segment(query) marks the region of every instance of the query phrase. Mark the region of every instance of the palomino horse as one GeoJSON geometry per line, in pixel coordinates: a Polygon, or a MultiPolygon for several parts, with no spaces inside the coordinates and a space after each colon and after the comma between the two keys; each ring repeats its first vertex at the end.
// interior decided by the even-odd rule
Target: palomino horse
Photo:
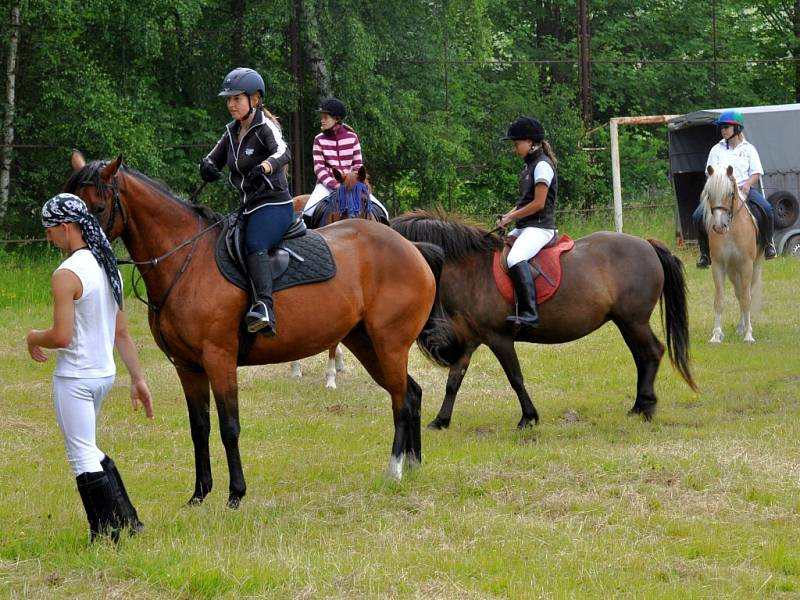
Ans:
{"type": "Polygon", "coordinates": [[[240,324],[249,302],[246,292],[227,281],[215,265],[215,246],[221,230],[217,214],[179,199],[160,184],[123,165],[121,157],[113,161],[87,163],[79,153],[73,155],[74,172],[64,189],[80,196],[111,238],[121,237],[146,286],[150,328],[159,347],[175,365],[187,402],[195,457],[196,483],[190,502],[200,503],[213,488],[209,451],[210,411],[209,385],[214,394],[230,476],[228,507],[237,507],[246,490],[238,443],[240,431],[236,366],[286,362],[315,354],[342,340],[380,386],[390,393],[394,418],[394,434],[388,475],[402,479],[404,463],[413,467],[421,458],[420,416],[421,388],[407,373],[408,350],[425,326],[435,299],[436,281],[428,260],[437,273],[441,265],[441,252],[430,246],[416,246],[384,226],[358,219],[335,224],[318,232],[327,242],[336,263],[336,275],[326,281],[285,289],[274,294],[278,336],[248,335],[240,324]]]}
{"type": "MultiPolygon", "coordinates": [[[[389,223],[384,218],[383,211],[370,200],[371,188],[365,167],[362,165],[357,171],[344,174],[337,169],[332,169],[334,177],[341,185],[317,205],[321,217],[308,219],[309,226],[320,227],[348,218],[359,218],[389,223]]],[[[328,364],[325,372],[326,388],[336,389],[336,373],[345,370],[342,348],[337,344],[328,350],[328,364]]],[[[310,193],[293,197],[293,206],[296,213],[303,211],[310,197],[310,193]]],[[[292,361],[291,366],[293,378],[302,378],[302,370],[300,361],[292,361]]]]}
{"type": "Polygon", "coordinates": [[[722,316],[724,305],[724,288],[726,275],[732,282],[740,309],[740,317],[736,330],[746,343],[755,343],[752,331],[751,314],[752,290],[758,289],[760,282],[763,252],[758,246],[758,230],[755,220],[746,203],[742,199],[731,165],[724,170],[718,166],[715,170],[710,164],[707,168],[708,177],[701,195],[701,201],[704,207],[704,225],[708,234],[712,271],[715,287],[714,307],[715,319],[710,343],[721,343],[724,338],[722,327],[722,316]]]}
{"type": "Polygon", "coordinates": [[[692,389],[697,389],[690,372],[687,306],[682,262],[659,242],[619,233],[598,232],[576,241],[572,250],[561,255],[562,275],[560,287],[550,299],[539,306],[540,326],[515,333],[504,320],[515,308],[504,300],[495,283],[492,263],[504,244],[501,238],[479,227],[439,212],[416,211],[393,218],[390,226],[412,241],[426,241],[441,246],[445,253],[445,262],[439,281],[438,294],[455,336],[455,342],[448,345],[421,344],[438,363],[450,367],[445,398],[438,415],[428,428],[439,429],[449,427],[456,395],[467,370],[472,354],[479,345],[486,344],[500,362],[519,400],[522,412],[519,428],[538,420],[538,414],[526,390],[514,345],[518,341],[552,344],[571,341],[586,336],[610,320],[618,327],[637,367],[637,394],[630,414],[641,414],[649,421],[653,416],[657,401],[654,382],[664,350],[650,326],[650,317],[660,298],[666,303],[666,339],[671,361],[692,389]]]}

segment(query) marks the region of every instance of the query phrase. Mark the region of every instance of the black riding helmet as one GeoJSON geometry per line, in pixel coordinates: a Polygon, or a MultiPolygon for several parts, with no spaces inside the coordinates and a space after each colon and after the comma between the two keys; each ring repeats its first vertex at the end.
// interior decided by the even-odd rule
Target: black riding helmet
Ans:
{"type": "Polygon", "coordinates": [[[323,113],[327,113],[334,117],[345,118],[347,113],[347,111],[345,103],[335,97],[331,96],[322,100],[317,112],[323,113]]]}
{"type": "Polygon", "coordinates": [[[241,94],[245,94],[252,97],[258,91],[263,99],[265,95],[265,87],[263,79],[258,72],[252,69],[239,67],[227,74],[223,82],[218,96],[233,96],[241,94]]]}
{"type": "Polygon", "coordinates": [[[507,134],[501,139],[506,140],[531,140],[536,143],[543,141],[545,134],[544,128],[538,120],[532,117],[524,116],[520,116],[508,127],[507,134]]]}

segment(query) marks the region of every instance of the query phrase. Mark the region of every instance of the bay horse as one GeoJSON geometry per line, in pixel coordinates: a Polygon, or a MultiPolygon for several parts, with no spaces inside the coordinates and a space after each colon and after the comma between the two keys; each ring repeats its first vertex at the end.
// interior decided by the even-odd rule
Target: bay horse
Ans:
{"type": "Polygon", "coordinates": [[[444,249],[445,259],[437,293],[456,340],[446,345],[420,344],[437,363],[449,367],[445,398],[437,416],[428,429],[443,429],[450,425],[455,398],[468,368],[472,354],[482,344],[486,344],[497,358],[519,400],[523,413],[517,427],[524,428],[540,418],[527,392],[514,345],[515,341],[550,344],[568,342],[586,336],[610,320],[618,327],[637,367],[637,388],[635,402],[628,414],[641,414],[647,421],[653,418],[657,400],[653,383],[665,348],[651,329],[650,316],[661,298],[665,304],[665,331],[670,360],[693,391],[697,389],[690,371],[688,323],[685,283],[682,262],[661,243],[620,233],[598,232],[575,241],[573,249],[561,255],[562,275],[560,286],[550,299],[539,306],[540,326],[515,332],[504,320],[515,310],[499,292],[493,276],[493,261],[503,246],[503,240],[492,232],[441,211],[417,211],[394,217],[390,226],[411,241],[428,241],[444,249]]]}
{"type": "Polygon", "coordinates": [[[724,307],[724,290],[726,275],[732,282],[740,309],[740,316],[736,330],[746,343],[754,343],[751,318],[752,291],[759,289],[763,258],[763,248],[759,248],[757,222],[743,199],[733,173],[733,166],[713,168],[710,164],[707,168],[708,176],[701,195],[701,202],[704,207],[703,225],[708,235],[712,272],[715,288],[714,306],[715,318],[710,343],[721,343],[725,337],[722,328],[722,315],[724,307]]]}
{"type": "Polygon", "coordinates": [[[230,478],[228,507],[237,508],[246,490],[238,443],[240,428],[236,366],[286,362],[315,354],[342,340],[376,382],[390,394],[395,428],[387,476],[401,480],[404,467],[414,467],[421,459],[420,413],[421,388],[407,372],[409,349],[428,320],[435,299],[436,273],[441,266],[441,253],[431,246],[416,246],[384,226],[364,220],[348,220],[320,230],[336,262],[336,275],[326,281],[284,289],[275,293],[275,310],[279,327],[275,338],[248,334],[241,323],[250,301],[245,291],[228,282],[215,263],[215,247],[222,228],[217,215],[205,207],[190,204],[176,197],[165,186],[124,165],[122,159],[87,163],[80,153],[72,154],[73,172],[64,189],[81,197],[111,239],[121,237],[146,286],[149,324],[156,343],[175,366],[187,401],[197,480],[189,503],[201,503],[213,487],[209,450],[210,418],[209,386],[215,399],[230,478]]]}
{"type": "MultiPolygon", "coordinates": [[[[361,165],[357,171],[342,172],[335,168],[332,169],[333,176],[340,185],[318,204],[320,215],[318,219],[316,214],[312,217],[303,217],[309,227],[318,228],[347,218],[359,218],[382,222],[388,225],[388,215],[385,216],[381,208],[371,202],[371,184],[365,167],[361,165]]],[[[343,352],[340,345],[336,345],[328,349],[328,364],[325,371],[325,388],[336,389],[336,374],[345,370],[343,352]]],[[[293,197],[293,208],[296,213],[303,211],[311,195],[305,194],[293,197]]],[[[302,378],[302,369],[300,361],[292,361],[291,366],[291,377],[302,378]]]]}

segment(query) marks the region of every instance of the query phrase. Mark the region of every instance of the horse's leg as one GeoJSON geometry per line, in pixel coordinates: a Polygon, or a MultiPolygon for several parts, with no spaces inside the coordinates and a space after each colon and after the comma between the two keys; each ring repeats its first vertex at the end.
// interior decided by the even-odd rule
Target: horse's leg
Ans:
{"type": "Polygon", "coordinates": [[[654,384],[657,373],[665,348],[655,335],[650,326],[649,321],[634,323],[620,321],[614,319],[633,357],[637,370],[637,393],[633,407],[629,411],[629,415],[642,414],[647,421],[651,420],[655,412],[657,400],[654,384]]]}
{"type": "Polygon", "coordinates": [[[335,367],[337,372],[341,372],[345,371],[344,354],[341,345],[337,343],[335,353],[335,367]]]}
{"type": "Polygon", "coordinates": [[[518,398],[522,412],[522,416],[517,426],[520,430],[529,426],[533,423],[538,423],[539,419],[538,413],[529,396],[525,387],[520,365],[514,346],[512,338],[498,338],[488,345],[500,363],[511,386],[518,398]]]}
{"type": "Polygon", "coordinates": [[[458,391],[469,366],[473,350],[469,350],[450,368],[447,381],[444,400],[436,417],[432,422],[428,424],[427,428],[433,430],[439,430],[448,428],[450,424],[455,401],[458,391]]]}
{"type": "Polygon", "coordinates": [[[398,481],[402,479],[404,462],[411,468],[421,461],[421,427],[420,422],[421,388],[407,375],[408,348],[392,347],[388,344],[378,344],[366,333],[363,324],[347,335],[343,342],[362,364],[374,380],[391,394],[393,417],[395,430],[390,460],[386,477],[398,481]]]}
{"type": "Polygon", "coordinates": [[[337,370],[336,365],[336,352],[338,345],[328,348],[328,364],[325,372],[326,380],[325,388],[336,389],[336,374],[337,370]]]}
{"type": "Polygon", "coordinates": [[[188,504],[200,504],[211,490],[213,485],[209,450],[210,420],[210,411],[209,380],[204,372],[192,372],[181,369],[177,370],[187,403],[195,460],[196,479],[194,492],[188,504]]]}
{"type": "Polygon", "coordinates": [[[225,449],[229,472],[229,497],[227,502],[228,508],[238,508],[241,498],[246,494],[246,486],[239,452],[238,441],[240,433],[240,427],[238,403],[238,390],[236,374],[236,365],[228,356],[222,355],[215,360],[206,360],[206,367],[208,376],[214,396],[219,419],[220,433],[223,445],[225,449]]]}
{"type": "Polygon", "coordinates": [[[751,343],[755,342],[752,332],[751,315],[751,308],[752,298],[751,291],[753,267],[751,263],[746,265],[738,274],[735,289],[740,309],[740,318],[737,327],[737,333],[742,337],[744,342],[751,343]]]}
{"type": "Polygon", "coordinates": [[[291,377],[298,379],[302,377],[302,372],[301,365],[300,361],[291,361],[291,377]]]}
{"type": "Polygon", "coordinates": [[[714,304],[715,316],[714,327],[712,331],[712,336],[709,341],[712,343],[721,343],[725,337],[722,328],[722,315],[724,307],[724,291],[725,275],[724,266],[719,263],[712,260],[712,273],[715,286],[715,293],[714,304]]]}

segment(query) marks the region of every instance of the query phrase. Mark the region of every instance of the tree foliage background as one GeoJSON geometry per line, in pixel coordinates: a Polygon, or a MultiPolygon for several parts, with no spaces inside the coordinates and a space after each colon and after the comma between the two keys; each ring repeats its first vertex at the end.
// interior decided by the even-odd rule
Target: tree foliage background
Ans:
{"type": "MultiPolygon", "coordinates": [[[[643,114],[677,114],[705,108],[793,102],[798,96],[798,2],[771,0],[698,3],[686,0],[591,0],[592,122],[584,125],[579,104],[575,1],[558,0],[413,0],[400,4],[377,0],[148,0],[114,3],[97,0],[12,0],[22,5],[16,88],[15,146],[12,150],[10,201],[0,232],[15,237],[41,235],[37,214],[43,201],[61,188],[69,173],[68,149],[78,147],[91,159],[124,155],[128,165],[162,180],[184,197],[198,185],[197,163],[217,139],[229,116],[217,93],[222,77],[234,66],[249,66],[261,72],[267,87],[266,105],[280,117],[294,157],[310,165],[311,140],[317,131],[316,103],[328,91],[348,102],[350,124],[359,132],[375,190],[394,212],[438,203],[459,211],[487,216],[506,209],[513,200],[519,163],[500,139],[510,121],[522,113],[540,117],[559,158],[560,207],[583,208],[609,204],[609,153],[590,149],[607,147],[605,124],[610,117],[643,114]],[[329,80],[322,83],[315,68],[323,63],[329,80]],[[712,37],[712,21],[716,21],[716,53],[712,37]]],[[[628,190],[668,189],[664,128],[623,129],[622,152],[628,190]]],[[[204,190],[201,201],[225,210],[236,202],[233,190],[219,183],[204,190]]],[[[314,177],[308,167],[303,181],[293,181],[294,193],[310,190],[314,177]]],[[[10,23],[4,10],[0,39],[8,40],[10,23]]],[[[4,43],[0,57],[6,65],[8,49],[4,43]]]]}

